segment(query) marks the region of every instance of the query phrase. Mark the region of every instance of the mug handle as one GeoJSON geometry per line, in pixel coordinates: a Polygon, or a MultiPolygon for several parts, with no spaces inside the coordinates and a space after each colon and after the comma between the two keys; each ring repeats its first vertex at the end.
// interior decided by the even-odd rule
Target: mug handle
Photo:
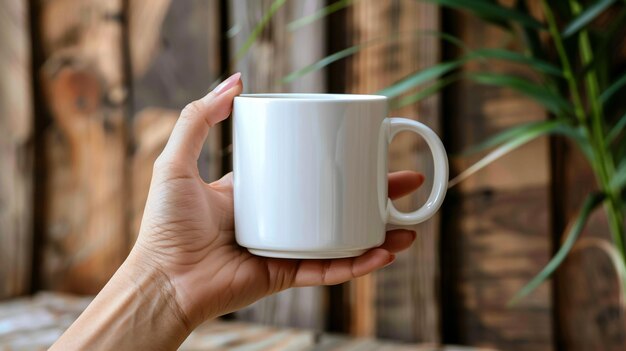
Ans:
{"type": "Polygon", "coordinates": [[[413,120],[405,118],[391,117],[384,119],[388,126],[388,133],[387,143],[390,143],[396,134],[401,131],[411,131],[421,136],[426,142],[430,149],[433,156],[434,167],[433,186],[430,194],[425,204],[420,208],[412,212],[407,213],[397,210],[390,199],[387,199],[387,223],[397,225],[412,225],[423,222],[434,215],[441,205],[446,194],[448,182],[448,161],[445,149],[441,141],[434,131],[423,124],[413,120]]]}

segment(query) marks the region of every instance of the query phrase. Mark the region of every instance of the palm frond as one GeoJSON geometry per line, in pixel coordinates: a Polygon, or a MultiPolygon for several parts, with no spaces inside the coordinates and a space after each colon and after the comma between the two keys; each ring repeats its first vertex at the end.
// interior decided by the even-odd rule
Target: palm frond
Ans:
{"type": "Polygon", "coordinates": [[[294,81],[308,74],[319,70],[335,62],[355,54],[365,47],[370,46],[367,44],[360,44],[358,45],[352,46],[337,52],[325,57],[318,61],[290,73],[281,79],[283,83],[289,83],[294,81]]]}
{"type": "Polygon", "coordinates": [[[550,261],[534,278],[515,294],[508,304],[513,305],[532,292],[543,282],[550,277],[565,259],[583,230],[588,218],[593,211],[605,198],[604,194],[592,194],[587,197],[579,213],[567,231],[567,237],[555,255],[550,261]]]}
{"type": "Polygon", "coordinates": [[[391,105],[392,108],[397,109],[414,104],[424,99],[437,93],[442,90],[449,85],[459,80],[462,77],[459,75],[450,75],[452,76],[445,77],[435,82],[430,86],[413,94],[406,96],[395,101],[391,105]]]}
{"type": "Polygon", "coordinates": [[[564,28],[562,36],[566,38],[576,33],[584,27],[591,22],[600,14],[617,1],[615,0],[599,0],[594,3],[581,13],[571,22],[564,28]]]}
{"type": "Polygon", "coordinates": [[[530,97],[541,104],[553,113],[558,114],[564,111],[569,112],[571,109],[571,105],[567,100],[550,90],[529,80],[515,76],[506,74],[494,73],[478,72],[469,74],[467,77],[481,84],[492,85],[510,88],[530,97]]]}
{"type": "Polygon", "coordinates": [[[510,133],[508,136],[509,138],[492,151],[454,178],[449,183],[449,188],[455,186],[472,175],[481,170],[498,159],[525,144],[539,137],[553,132],[564,125],[561,121],[545,121],[545,123],[538,124],[530,128],[518,129],[516,133],[510,133]]]}
{"type": "Polygon", "coordinates": [[[386,36],[369,40],[365,42],[354,45],[329,55],[311,64],[296,70],[290,73],[280,80],[284,83],[292,82],[310,73],[314,72],[342,59],[349,57],[367,48],[375,45],[379,45],[396,42],[404,39],[408,37],[431,36],[435,36],[464,50],[469,50],[460,39],[447,33],[429,30],[420,30],[416,31],[412,31],[399,33],[395,35],[386,36]]]}
{"type": "Polygon", "coordinates": [[[580,138],[580,131],[560,120],[544,120],[540,121],[533,121],[509,128],[469,148],[462,153],[462,155],[471,155],[497,146],[514,139],[530,133],[533,134],[538,132],[542,133],[544,132],[548,133],[563,134],[573,136],[576,134],[575,138],[580,138]]]}
{"type": "MultiPolygon", "coordinates": [[[[526,44],[525,46],[528,50],[532,57],[538,58],[542,58],[546,57],[539,34],[539,32],[531,28],[524,26],[522,29],[522,38],[526,44]]],[[[522,0],[523,1],[516,1],[516,9],[521,12],[527,15],[530,15],[530,10],[528,7],[527,2],[522,0]]]]}
{"type": "Polygon", "coordinates": [[[310,24],[316,21],[328,16],[349,6],[356,0],[339,0],[319,10],[314,13],[304,17],[298,19],[291,22],[287,25],[287,30],[293,31],[310,24]]]}
{"type": "Polygon", "coordinates": [[[542,23],[525,13],[514,8],[506,7],[501,5],[494,1],[480,0],[466,1],[468,0],[425,0],[444,6],[460,10],[464,10],[474,14],[497,24],[501,22],[507,23],[512,22],[518,23],[523,26],[539,30],[544,29],[542,23]]]}
{"type": "Polygon", "coordinates": [[[611,181],[611,188],[619,192],[620,191],[626,187],[626,159],[624,159],[618,167],[617,172],[616,170],[615,176],[611,181]]]}
{"type": "Polygon", "coordinates": [[[607,144],[611,144],[621,133],[626,127],[626,113],[624,113],[620,119],[618,121],[611,129],[607,136],[607,144]]]}
{"type": "Polygon", "coordinates": [[[626,85],[626,73],[625,73],[614,82],[604,91],[602,93],[600,96],[600,100],[603,104],[604,103],[608,102],[614,94],[618,92],[622,87],[626,85]]]}
{"type": "Polygon", "coordinates": [[[407,91],[408,91],[424,83],[440,77],[441,76],[448,73],[461,66],[468,59],[464,58],[462,59],[440,63],[420,71],[396,83],[391,86],[377,92],[376,94],[384,95],[390,98],[396,97],[407,91]]]}
{"type": "Polygon", "coordinates": [[[561,69],[549,62],[513,51],[502,49],[478,49],[473,51],[469,55],[470,57],[496,59],[525,64],[540,72],[552,75],[562,77],[563,73],[561,69]]]}
{"type": "Polygon", "coordinates": [[[275,13],[285,4],[286,0],[275,0],[270,6],[268,10],[263,16],[259,22],[253,29],[247,39],[237,51],[233,60],[230,66],[233,66],[245,56],[250,48],[255,42],[266,26],[271,20],[275,13]]]}

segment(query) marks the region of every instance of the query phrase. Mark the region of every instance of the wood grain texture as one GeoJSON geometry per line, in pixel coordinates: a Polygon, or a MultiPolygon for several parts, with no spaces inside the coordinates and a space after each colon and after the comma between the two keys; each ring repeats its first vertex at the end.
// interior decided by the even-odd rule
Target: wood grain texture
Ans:
{"type": "Polygon", "coordinates": [[[97,293],[127,255],[125,174],[126,136],[125,106],[127,91],[124,81],[122,42],[122,0],[105,1],[101,0],[80,1],[72,0],[39,2],[40,28],[39,39],[45,62],[39,72],[45,97],[43,103],[50,119],[44,132],[46,171],[45,186],[46,192],[45,227],[41,284],[44,288],[81,293],[97,293]]]}
{"type": "MultiPolygon", "coordinates": [[[[131,150],[129,154],[132,202],[130,222],[131,245],[138,233],[152,173],[153,164],[165,145],[180,111],[186,104],[206,94],[220,73],[220,36],[219,1],[211,0],[174,1],[164,0],[160,1],[130,0],[130,59],[132,63],[132,84],[133,88],[131,150]]],[[[212,181],[222,176],[222,142],[219,126],[212,128],[198,163],[201,176],[207,181],[212,181]]]]}
{"type": "MultiPolygon", "coordinates": [[[[530,143],[502,158],[450,191],[446,200],[445,221],[442,242],[442,305],[444,316],[444,341],[500,348],[504,350],[551,350],[553,345],[552,326],[551,289],[549,283],[544,283],[532,294],[514,306],[506,307],[507,303],[519,289],[544,267],[551,255],[550,226],[549,150],[546,139],[530,143]]],[[[479,85],[464,80],[453,88],[443,103],[448,151],[455,154],[497,132],[513,125],[546,118],[545,112],[536,103],[507,89],[479,85]]],[[[506,34],[470,15],[454,12],[446,14],[446,23],[452,26],[450,30],[471,48],[498,47],[505,45],[506,34]]],[[[491,61],[487,63],[475,62],[464,67],[463,72],[479,71],[503,72],[534,79],[522,66],[491,61]]],[[[477,158],[451,158],[451,172],[453,176],[476,161],[477,158]]]]}
{"type": "MultiPolygon", "coordinates": [[[[585,227],[569,256],[562,264],[554,276],[555,339],[558,350],[626,350],[626,306],[623,287],[619,285],[615,262],[610,257],[616,253],[613,247],[606,211],[601,205],[589,218],[585,227]]],[[[561,137],[554,136],[552,140],[552,161],[553,247],[558,249],[565,238],[566,230],[576,218],[585,199],[590,193],[598,192],[598,186],[593,172],[588,161],[575,144],[561,137]]],[[[626,62],[624,51],[626,40],[626,33],[623,29],[614,37],[610,50],[613,58],[606,63],[614,72],[622,71],[626,62]]],[[[592,27],[597,31],[624,23],[620,13],[624,9],[616,6],[605,11],[593,22],[592,27]]],[[[606,121],[610,126],[625,111],[623,101],[626,93],[622,88],[620,96],[616,96],[614,106],[606,105],[605,110],[606,121]]]]}
{"type": "MultiPolygon", "coordinates": [[[[272,327],[249,323],[210,321],[195,329],[179,349],[183,351],[202,350],[256,350],[260,351],[301,350],[329,350],[346,351],[351,350],[450,351],[486,351],[488,350],[456,346],[438,346],[423,344],[403,344],[391,341],[370,339],[355,339],[337,335],[320,334],[310,330],[272,327]]],[[[0,304],[0,325],[4,326],[0,332],[0,344],[4,350],[42,350],[48,348],[79,315],[89,304],[92,298],[49,293],[40,293],[31,298],[14,299],[0,304]]]]}
{"type": "Polygon", "coordinates": [[[525,188],[521,191],[489,189],[467,193],[450,193],[447,199],[450,213],[454,213],[457,218],[445,229],[457,234],[453,241],[447,242],[443,255],[456,257],[446,257],[443,270],[456,269],[456,280],[443,286],[454,291],[445,296],[443,306],[453,310],[444,314],[444,323],[457,329],[451,334],[449,330],[444,333],[445,341],[469,345],[493,347],[504,350],[550,350],[552,346],[551,334],[550,295],[549,285],[544,284],[533,294],[511,307],[506,306],[511,297],[535,275],[547,260],[547,237],[549,215],[544,205],[546,201],[545,187],[525,188]]]}
{"type": "MultiPolygon", "coordinates": [[[[273,17],[271,21],[261,33],[248,53],[238,61],[235,60],[240,49],[264,14],[267,13],[273,1],[267,0],[229,0],[230,21],[229,25],[231,38],[229,44],[232,70],[242,72],[244,91],[248,93],[285,92],[323,92],[325,88],[324,71],[315,72],[289,84],[282,84],[281,79],[291,72],[316,61],[324,56],[324,23],[323,19],[294,31],[287,30],[287,26],[291,21],[313,13],[324,6],[324,0],[287,1],[273,17]]],[[[236,313],[237,318],[264,323],[321,329],[324,322],[324,289],[320,287],[309,287],[288,290],[262,300],[243,310],[236,313]]]]}
{"type": "Polygon", "coordinates": [[[156,159],[160,154],[165,146],[173,129],[175,123],[178,118],[178,111],[159,108],[145,108],[134,116],[132,123],[131,137],[135,146],[130,161],[130,196],[131,202],[129,210],[130,221],[129,226],[131,242],[129,242],[129,246],[133,244],[139,232],[140,227],[152,177],[153,166],[156,159]]]}
{"type": "Polygon", "coordinates": [[[559,269],[558,289],[559,319],[559,329],[560,346],[565,350],[624,350],[626,343],[626,306],[624,302],[624,292],[616,268],[619,263],[619,254],[608,240],[593,237],[589,234],[579,240],[564,263],[563,267],[559,269]]]}
{"type": "Polygon", "coordinates": [[[0,299],[11,297],[27,293],[30,287],[32,256],[32,232],[33,204],[32,200],[33,174],[33,151],[32,147],[33,119],[31,88],[31,77],[30,42],[27,0],[9,0],[0,3],[0,78],[0,143],[0,299]]]}
{"type": "Polygon", "coordinates": [[[129,23],[129,29],[128,34],[130,57],[130,63],[133,78],[138,77],[142,77],[151,66],[155,56],[159,55],[159,52],[162,45],[162,34],[161,30],[164,20],[169,8],[171,0],[130,0],[128,9],[129,23]]]}
{"type": "MultiPolygon", "coordinates": [[[[418,232],[416,243],[406,252],[399,254],[395,263],[374,275],[358,279],[350,284],[351,322],[351,331],[354,335],[365,336],[375,335],[407,341],[436,342],[440,340],[438,329],[439,319],[437,304],[438,260],[437,252],[439,225],[439,218],[436,216],[430,220],[412,228],[418,232]]],[[[380,43],[362,50],[347,61],[346,92],[355,93],[373,93],[412,73],[436,63],[439,58],[439,41],[434,37],[418,35],[418,31],[438,30],[439,26],[439,10],[435,5],[413,1],[382,1],[364,0],[354,3],[348,10],[346,25],[350,35],[351,45],[381,39],[380,43]]],[[[418,170],[427,176],[427,181],[417,194],[394,202],[400,210],[408,211],[422,205],[432,185],[432,158],[428,149],[420,138],[406,131],[398,135],[390,145],[389,156],[390,171],[405,170],[418,170]]],[[[439,132],[438,97],[434,96],[414,105],[391,111],[391,115],[417,119],[439,132]]]]}
{"type": "Polygon", "coordinates": [[[220,33],[219,2],[214,0],[159,1],[155,2],[144,0],[130,0],[130,48],[133,71],[133,109],[136,113],[147,107],[159,107],[179,110],[192,100],[199,98],[209,91],[212,83],[218,78],[220,70],[220,51],[219,47],[220,33]],[[158,11],[153,9],[159,7],[158,11]]]}
{"type": "MultiPolygon", "coordinates": [[[[606,213],[600,206],[591,216],[576,245],[556,273],[555,278],[555,314],[558,318],[555,326],[557,345],[563,350],[623,350],[626,343],[626,306],[624,302],[624,293],[619,283],[616,269],[611,257],[611,240],[606,213]]],[[[554,225],[554,244],[556,248],[564,241],[565,229],[578,213],[586,195],[597,190],[597,184],[585,157],[581,155],[576,146],[559,138],[555,138],[553,143],[554,167],[554,193],[553,201],[555,214],[554,225]]]]}

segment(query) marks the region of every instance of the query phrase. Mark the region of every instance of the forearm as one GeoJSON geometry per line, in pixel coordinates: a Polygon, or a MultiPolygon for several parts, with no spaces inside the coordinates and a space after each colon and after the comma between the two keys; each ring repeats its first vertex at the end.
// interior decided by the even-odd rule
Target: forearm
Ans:
{"type": "Polygon", "coordinates": [[[99,349],[114,350],[174,350],[188,337],[191,328],[184,315],[175,301],[173,288],[167,279],[157,270],[146,265],[131,254],[127,260],[82,314],[53,346],[50,350],[81,350],[86,349],[95,350],[99,349]]]}

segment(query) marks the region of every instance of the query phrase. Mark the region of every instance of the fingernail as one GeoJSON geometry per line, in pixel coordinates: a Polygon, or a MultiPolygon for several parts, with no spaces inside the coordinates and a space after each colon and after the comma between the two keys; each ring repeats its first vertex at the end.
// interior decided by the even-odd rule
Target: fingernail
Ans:
{"type": "Polygon", "coordinates": [[[390,257],[390,259],[388,263],[383,266],[383,268],[388,266],[392,264],[395,260],[396,256],[395,258],[395,255],[391,254],[390,257]]]}
{"type": "Polygon", "coordinates": [[[230,89],[236,85],[239,81],[241,76],[241,72],[238,72],[232,75],[217,86],[213,91],[214,94],[218,95],[230,89]]]}

